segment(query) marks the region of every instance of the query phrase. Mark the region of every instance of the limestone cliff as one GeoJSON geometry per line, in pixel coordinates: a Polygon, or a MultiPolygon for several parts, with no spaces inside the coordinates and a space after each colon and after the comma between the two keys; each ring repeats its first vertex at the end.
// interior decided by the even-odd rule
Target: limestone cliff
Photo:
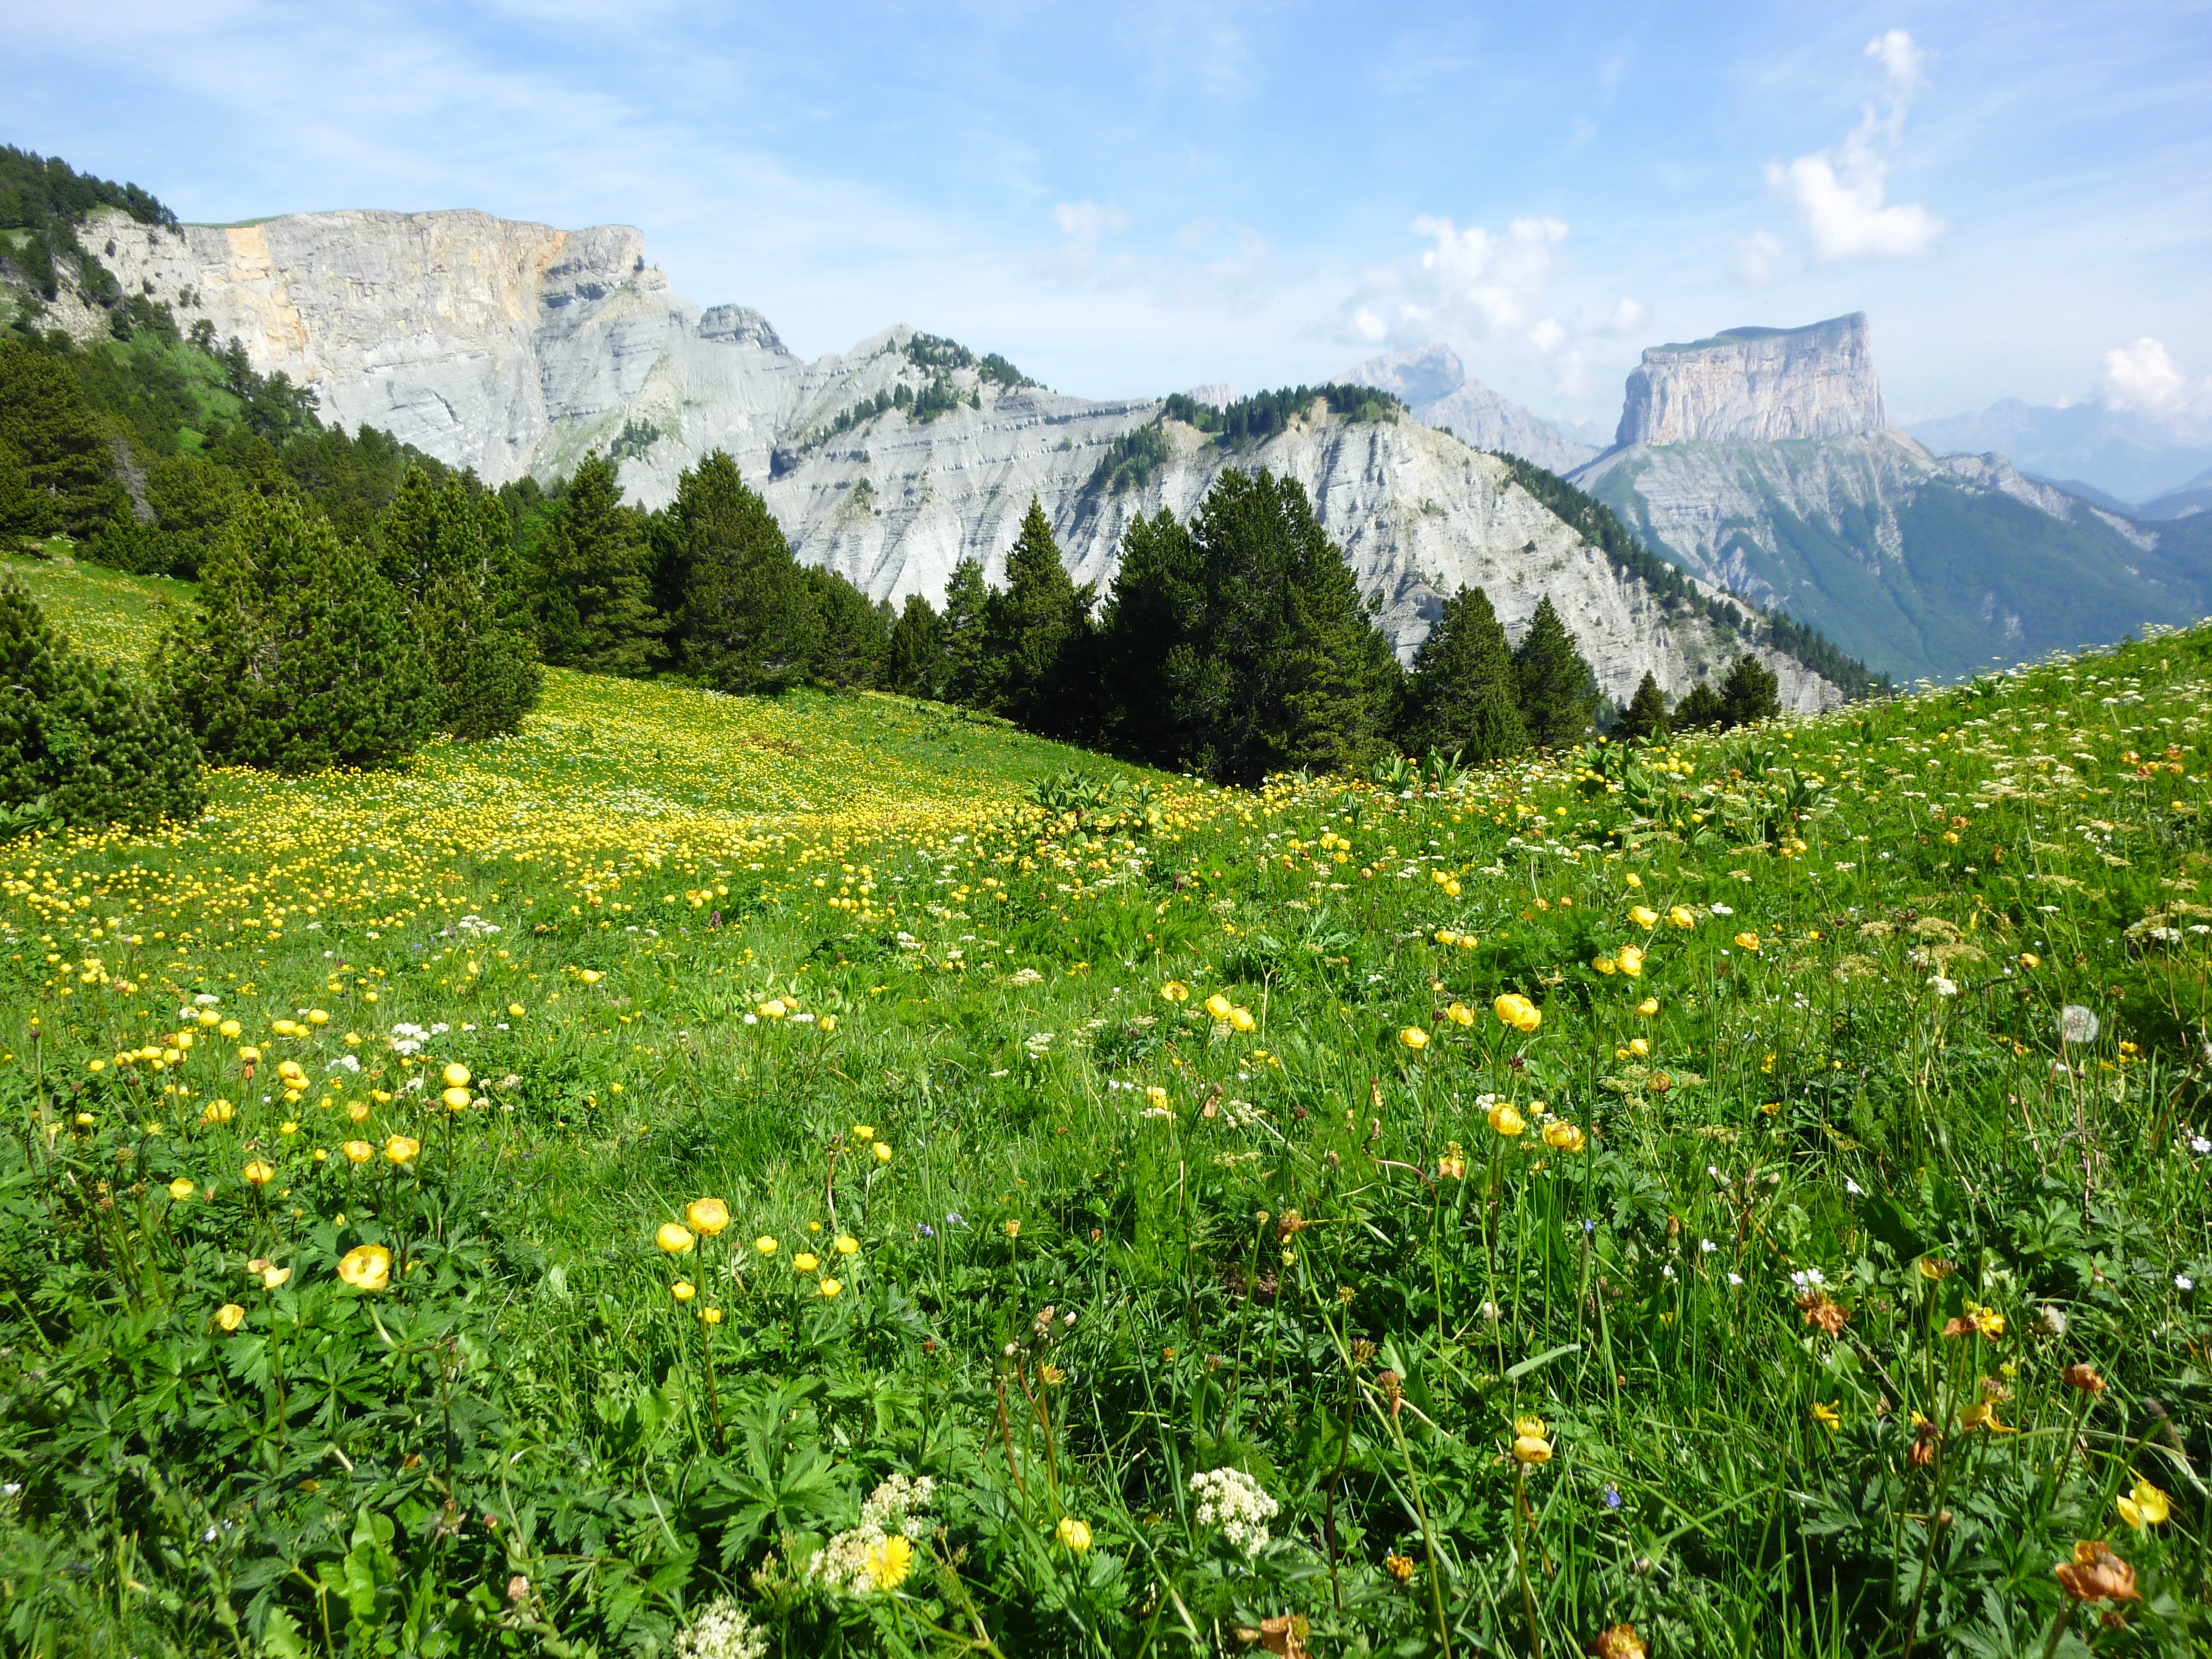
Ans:
{"type": "MultiPolygon", "coordinates": [[[[974,554],[996,578],[1032,495],[1045,506],[1078,580],[1110,583],[1122,529],[1139,513],[1190,511],[1223,467],[1268,465],[1304,483],[1402,655],[1411,655],[1447,594],[1462,582],[1485,586],[1512,634],[1549,593],[1612,696],[1624,702],[1647,667],[1674,693],[1721,670],[1740,643],[1706,621],[1673,617],[1509,477],[1503,464],[1414,421],[1347,423],[1321,409],[1258,449],[1233,453],[1145,400],[1092,402],[992,376],[959,349],[898,326],[811,363],[791,354],[763,317],[741,306],[701,308],[672,290],[629,227],[568,232],[465,211],[413,215],[365,211],[289,216],[249,225],[149,229],[114,214],[95,216],[84,238],[126,288],[172,303],[184,328],[206,319],[219,340],[240,339],[258,371],[283,372],[318,391],[324,413],[349,427],[372,424],[493,483],[565,471],[594,447],[618,458],[624,489],[648,507],[671,498],[681,471],[713,448],[726,448],[763,492],[801,558],[840,570],[874,599],[938,598],[956,561],[974,554]],[[1169,458],[1120,493],[1094,480],[1116,441],[1160,422],[1169,458]]],[[[1789,659],[1776,658],[1786,703],[1808,708],[1834,699],[1834,689],[1789,659]]],[[[1524,426],[1471,424],[1462,437],[1522,453],[1543,424],[1497,398],[1524,426]]],[[[1451,380],[1445,396],[1473,391],[1455,360],[1431,366],[1451,380]]]]}
{"type": "Polygon", "coordinates": [[[1701,341],[1650,348],[1630,377],[1615,444],[1656,446],[1693,441],[1781,441],[1880,432],[1887,427],[1865,314],[1856,313],[1796,329],[1740,328],[1701,341]]]}
{"type": "Polygon", "coordinates": [[[1437,341],[1420,349],[1374,357],[1346,372],[1340,378],[1349,383],[1376,386],[1397,395],[1423,424],[1446,429],[1474,447],[1516,455],[1561,475],[1595,457],[1600,448],[1570,429],[1536,416],[1477,380],[1468,379],[1460,359],[1449,344],[1437,341]]]}

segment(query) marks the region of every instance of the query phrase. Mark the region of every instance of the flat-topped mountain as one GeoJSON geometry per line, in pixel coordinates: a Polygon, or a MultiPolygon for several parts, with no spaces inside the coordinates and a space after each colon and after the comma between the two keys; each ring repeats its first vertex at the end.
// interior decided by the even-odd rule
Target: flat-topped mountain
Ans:
{"type": "Polygon", "coordinates": [[[1873,363],[1870,332],[1864,313],[1856,313],[1795,329],[1739,327],[1697,342],[1649,348],[1629,379],[1615,446],[1814,439],[1881,431],[1888,423],[1873,363]]]}

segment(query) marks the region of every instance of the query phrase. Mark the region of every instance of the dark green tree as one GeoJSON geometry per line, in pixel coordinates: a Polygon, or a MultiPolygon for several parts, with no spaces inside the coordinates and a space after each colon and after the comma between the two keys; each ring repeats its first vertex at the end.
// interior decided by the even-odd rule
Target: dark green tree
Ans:
{"type": "Polygon", "coordinates": [[[1665,699],[1652,672],[1647,670],[1613,733],[1623,741],[1644,740],[1663,738],[1668,731],[1668,718],[1665,699]]]}
{"type": "Polygon", "coordinates": [[[85,404],[65,352],[33,344],[19,335],[0,339],[0,447],[13,451],[21,466],[22,483],[12,488],[14,505],[0,504],[12,520],[0,526],[13,534],[35,536],[62,531],[88,540],[111,520],[124,495],[115,478],[116,441],[96,412],[85,404]]]}
{"type": "Polygon", "coordinates": [[[1469,764],[1519,753],[1528,743],[1520,713],[1511,648],[1483,589],[1462,586],[1444,602],[1437,621],[1416,652],[1404,702],[1401,740],[1408,751],[1419,756],[1433,749],[1448,756],[1455,751],[1469,764]]]}
{"type": "Polygon", "coordinates": [[[1237,781],[1255,783],[1271,771],[1309,767],[1323,771],[1358,768],[1380,752],[1401,678],[1392,651],[1362,602],[1340,550],[1324,533],[1296,480],[1232,470],[1221,474],[1187,527],[1164,514],[1131,526],[1103,631],[1098,658],[1110,732],[1129,750],[1237,781]]]}
{"type": "Polygon", "coordinates": [[[1708,730],[1719,726],[1726,717],[1726,706],[1708,681],[1701,680],[1680,700],[1669,720],[1669,731],[1708,730]]]}
{"type": "Polygon", "coordinates": [[[538,545],[541,650],[547,662],[592,672],[637,676],[648,673],[660,658],[666,622],[652,603],[652,563],[643,514],[623,504],[614,463],[595,453],[587,456],[570,480],[538,545]]]}
{"type": "Polygon", "coordinates": [[[676,498],[655,517],[654,537],[665,585],[678,596],[674,629],[678,661],[684,672],[719,690],[741,694],[775,693],[806,678],[821,647],[822,625],[811,591],[781,531],[760,495],[744,485],[734,460],[718,449],[680,476],[676,498]]]}
{"type": "Polygon", "coordinates": [[[164,630],[150,665],[157,685],[175,702],[210,762],[292,772],[389,763],[410,753],[437,725],[438,696],[404,603],[364,547],[339,540],[327,520],[295,500],[243,495],[228,531],[204,568],[196,606],[164,630]]]}
{"type": "Polygon", "coordinates": [[[514,732],[540,698],[544,676],[529,641],[504,615],[501,545],[509,537],[506,514],[489,497],[473,500],[459,477],[437,484],[423,471],[410,468],[381,520],[380,570],[404,602],[437,695],[439,727],[466,740],[514,732]]]}
{"type": "Polygon", "coordinates": [[[1598,708],[1599,695],[1593,672],[1548,595],[1541,600],[1513,657],[1522,720],[1532,744],[1540,748],[1560,749],[1583,738],[1598,708]]]}
{"type": "Polygon", "coordinates": [[[19,583],[0,580],[0,834],[48,825],[120,823],[142,830],[166,819],[192,820],[203,808],[198,751],[186,726],[137,679],[75,653],[19,583]]]}
{"type": "Polygon", "coordinates": [[[1066,572],[1048,521],[1034,495],[1007,558],[1006,589],[993,591],[984,610],[982,656],[994,667],[993,702],[999,711],[1030,730],[1069,736],[1081,727],[1081,662],[1088,641],[1093,588],[1076,586],[1066,572]]]}
{"type": "Polygon", "coordinates": [[[916,697],[936,698],[941,695],[945,664],[943,622],[922,594],[909,594],[890,632],[885,678],[891,690],[916,697]]]}
{"type": "Polygon", "coordinates": [[[1779,716],[1778,678],[1753,655],[1747,653],[1736,658],[1720,690],[1725,726],[1733,727],[1779,716]]]}
{"type": "Polygon", "coordinates": [[[963,707],[986,707],[990,702],[993,687],[984,648],[984,623],[990,595],[979,560],[967,556],[957,562],[947,582],[942,622],[942,696],[963,707]]]}
{"type": "Polygon", "coordinates": [[[814,680],[842,691],[871,689],[880,683],[889,645],[889,629],[881,613],[858,588],[842,576],[819,567],[804,567],[804,574],[817,613],[821,620],[821,641],[811,672],[814,680]]]}

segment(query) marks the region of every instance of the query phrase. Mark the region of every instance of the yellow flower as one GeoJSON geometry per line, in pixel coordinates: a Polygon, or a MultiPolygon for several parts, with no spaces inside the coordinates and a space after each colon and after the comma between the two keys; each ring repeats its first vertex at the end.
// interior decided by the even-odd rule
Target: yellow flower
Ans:
{"type": "Polygon", "coordinates": [[[755,1249],[763,1256],[774,1255],[779,1248],[778,1241],[772,1236],[763,1235],[757,1237],[755,1242],[755,1249]]]}
{"type": "Polygon", "coordinates": [[[702,1235],[710,1237],[716,1237],[727,1227],[731,1218],[726,1206],[720,1198],[704,1197],[692,1201],[687,1207],[685,1218],[691,1229],[702,1235]]]}
{"type": "Polygon", "coordinates": [[[1553,1455],[1553,1444],[1540,1434],[1517,1433],[1512,1445],[1512,1454],[1516,1460],[1524,1465],[1539,1465],[1547,1462],[1553,1455]]]}
{"type": "Polygon", "coordinates": [[[1648,1058],[1650,1052],[1650,1045],[1647,1040],[1639,1036],[1631,1040],[1628,1045],[1631,1053],[1639,1059],[1648,1058]]]}
{"type": "Polygon", "coordinates": [[[308,1022],[313,1025],[319,1026],[328,1024],[330,1018],[329,1012],[319,1008],[311,1008],[307,1016],[308,1022]]]}
{"type": "Polygon", "coordinates": [[[671,1285],[671,1292],[675,1300],[680,1304],[689,1303],[696,1295],[696,1288],[689,1279],[678,1279],[671,1285]]]}
{"type": "Polygon", "coordinates": [[[655,1241],[657,1247],[665,1254],[672,1256],[690,1254],[696,1247],[696,1237],[690,1229],[678,1223],[668,1222],[663,1224],[656,1230],[655,1241]]]}
{"type": "Polygon", "coordinates": [[[107,1063],[105,1060],[94,1058],[88,1062],[88,1070],[94,1074],[106,1070],[107,1063]]]}
{"type": "Polygon", "coordinates": [[[811,1273],[819,1265],[817,1258],[811,1253],[803,1251],[792,1257],[792,1264],[796,1271],[804,1273],[811,1273]]]}
{"type": "Polygon", "coordinates": [[[1473,1025],[1475,1018],[1474,1013],[1463,1004],[1455,1000],[1446,1011],[1446,1016],[1452,1023],[1465,1027],[1473,1025]]]}
{"type": "Polygon", "coordinates": [[[219,1098],[210,1102],[203,1110],[200,1121],[209,1125],[231,1121],[234,1115],[234,1108],[228,1100],[219,1098]]]}
{"type": "Polygon", "coordinates": [[[718,1326],[722,1321],[723,1316],[720,1310],[710,1307],[702,1310],[701,1319],[708,1326],[718,1326]]]}
{"type": "Polygon", "coordinates": [[[1011,1239],[1018,1239],[1020,1234],[1022,1224],[1018,1218],[1011,1218],[1003,1223],[1003,1230],[1006,1236],[1011,1239]]]}
{"type": "Polygon", "coordinates": [[[243,1064],[257,1064],[262,1056],[258,1048],[252,1045],[240,1046],[237,1055],[243,1064]]]}
{"type": "Polygon", "coordinates": [[[471,1097],[468,1089],[456,1086],[446,1089],[441,1093],[441,1098],[442,1103],[449,1110],[459,1111],[466,1109],[470,1104],[471,1097]]]}
{"type": "Polygon", "coordinates": [[[526,1012],[523,1005],[517,1003],[508,1005],[507,1012],[511,1018],[522,1018],[526,1012]]]}
{"type": "Polygon", "coordinates": [[[358,1123],[366,1121],[370,1115],[370,1105],[366,1102],[356,1101],[349,1103],[345,1109],[349,1121],[358,1123]]]}
{"type": "Polygon", "coordinates": [[[1739,947],[1747,951],[1757,952],[1760,948],[1760,939],[1755,933],[1747,931],[1739,933],[1735,938],[1734,943],[1739,947]]]}
{"type": "Polygon", "coordinates": [[[1626,884],[1632,889],[1640,889],[1643,884],[1640,876],[1633,872],[1629,872],[1625,878],[1626,884]]]}
{"type": "Polygon", "coordinates": [[[1231,1013],[1232,1006],[1227,998],[1220,994],[1217,993],[1206,999],[1203,1006],[1206,1012],[1217,1020],[1226,1020],[1231,1013]]]}
{"type": "Polygon", "coordinates": [[[780,999],[772,999],[757,1006],[756,1012],[760,1018],[774,1020],[784,1018],[788,1011],[787,1005],[780,999]]]}
{"type": "Polygon", "coordinates": [[[1619,963],[1613,956],[1601,956],[1593,959],[1591,965],[1595,971],[1605,976],[1612,976],[1619,971],[1619,963]]]}
{"type": "Polygon", "coordinates": [[[910,1576],[913,1553],[912,1543],[902,1534],[893,1534],[869,1545],[864,1553],[863,1575],[876,1591],[895,1589],[910,1576]]]}
{"type": "Polygon", "coordinates": [[[387,1139],[383,1149],[385,1158],[394,1165],[412,1162],[420,1153],[420,1142],[410,1137],[395,1134],[387,1139]]]}
{"type": "Polygon", "coordinates": [[[887,1144],[880,1140],[874,1143],[872,1149],[874,1158],[878,1164],[887,1164],[892,1160],[894,1150],[887,1144]]]}
{"type": "Polygon", "coordinates": [[[1648,930],[1655,927],[1659,920],[1657,913],[1648,907],[1640,904],[1632,908],[1628,913],[1628,920],[1648,930]]]}
{"type": "Polygon", "coordinates": [[[1834,1405],[1824,1402],[1816,1402],[1810,1411],[1814,1421],[1832,1433],[1839,1430],[1842,1419],[1839,1412],[1834,1405]]]}
{"type": "Polygon", "coordinates": [[[1508,993],[1499,995],[1493,1003],[1493,1012],[1500,1022],[1524,1034],[1534,1031],[1541,1024],[1541,1012],[1530,1000],[1517,994],[1508,993]]]}
{"type": "Polygon", "coordinates": [[[579,977],[586,986],[598,984],[605,976],[600,971],[586,969],[579,971],[579,977]]]}
{"type": "Polygon", "coordinates": [[[234,1039],[242,1034],[242,1025],[235,1018],[222,1020],[217,1027],[220,1035],[228,1039],[234,1039]]]}
{"type": "Polygon", "coordinates": [[[1189,988],[1181,981],[1171,981],[1163,987],[1161,994],[1164,1000],[1176,1003],[1182,1003],[1188,1000],[1189,994],[1189,988]]]}
{"type": "Polygon", "coordinates": [[[357,1166],[369,1161],[374,1155],[374,1147],[366,1141],[359,1139],[351,1139],[343,1143],[341,1150],[350,1163],[357,1166]]]}
{"type": "Polygon", "coordinates": [[[1399,1041],[1408,1049],[1417,1053],[1424,1049],[1428,1045],[1429,1036],[1425,1030],[1417,1026],[1407,1026],[1399,1032],[1399,1041]]]}
{"type": "Polygon", "coordinates": [[[1465,1158],[1457,1151],[1457,1146],[1455,1142],[1453,1150],[1439,1157],[1437,1163],[1437,1178],[1456,1180],[1464,1179],[1466,1170],[1465,1158]]]}
{"type": "Polygon", "coordinates": [[[840,1235],[836,1241],[835,1249],[839,1255],[848,1256],[857,1254],[860,1248],[858,1241],[849,1235],[840,1235]]]}
{"type": "Polygon", "coordinates": [[[833,1033],[836,1026],[836,1019],[832,1016],[824,1015],[817,1017],[816,1024],[817,1030],[824,1034],[833,1033]]]}
{"type": "Polygon", "coordinates": [[[1656,998],[1646,998],[1636,1006],[1635,1011],[1640,1017],[1650,1018],[1656,1015],[1659,1010],[1660,1005],[1656,998]]]}
{"type": "Polygon", "coordinates": [[[265,1187],[276,1173],[272,1166],[264,1161],[257,1159],[247,1163],[242,1172],[244,1178],[251,1184],[258,1188],[265,1187]]]}
{"type": "Polygon", "coordinates": [[[189,1200],[193,1195],[196,1189],[194,1182],[187,1177],[179,1176],[167,1184],[167,1190],[173,1201],[182,1203],[189,1200]]]}
{"type": "Polygon", "coordinates": [[[1233,1030],[1240,1034],[1249,1034],[1256,1029],[1256,1021],[1249,1009],[1240,1006],[1231,1007],[1228,1021],[1233,1030]]]}
{"type": "Polygon", "coordinates": [[[2170,1501],[2166,1494],[2147,1480],[2139,1478],[2131,1494],[2120,1496],[2116,1503],[2122,1517],[2138,1532],[2148,1527],[2163,1524],[2170,1516],[2170,1501]]]}
{"type": "Polygon", "coordinates": [[[1569,1153],[1577,1153],[1583,1150],[1586,1144],[1586,1136],[1578,1126],[1561,1121],[1557,1121],[1546,1126],[1543,1135],[1546,1144],[1556,1150],[1569,1153]]]}
{"type": "Polygon", "coordinates": [[[1686,907],[1679,904],[1670,908],[1667,914],[1667,919],[1670,924],[1679,929],[1686,930],[1693,929],[1696,924],[1696,916],[1686,907]]]}
{"type": "Polygon", "coordinates": [[[2018,959],[2021,965],[2029,969],[2034,969],[2040,966],[2040,957],[2033,952],[2021,952],[2018,959]]]}
{"type": "Polygon", "coordinates": [[[817,1285],[817,1293],[823,1299],[831,1299],[839,1295],[843,1288],[841,1282],[836,1279],[825,1277],[819,1280],[817,1285]]]}
{"type": "Polygon", "coordinates": [[[287,1137],[296,1135],[299,1132],[300,1125],[296,1120],[286,1120],[279,1124],[279,1132],[281,1135],[287,1137]]]}
{"type": "Polygon", "coordinates": [[[1057,1525],[1056,1533],[1058,1541],[1078,1554],[1087,1552],[1091,1543],[1091,1530],[1085,1522],[1071,1517],[1063,1517],[1057,1525]]]}
{"type": "Polygon", "coordinates": [[[1523,1119],[1513,1107],[1502,1103],[1492,1108],[1488,1115],[1490,1123],[1495,1132],[1503,1138],[1516,1138],[1522,1133],[1526,1126],[1523,1119]]]}
{"type": "Polygon", "coordinates": [[[263,1267],[260,1276],[264,1290],[274,1291],[287,1283],[292,1275],[292,1269],[271,1265],[263,1267]]]}
{"type": "Polygon", "coordinates": [[[392,1257],[390,1250],[380,1244],[363,1244],[349,1251],[341,1260],[337,1269],[338,1275],[344,1283],[363,1291],[375,1291],[386,1288],[389,1282],[392,1257]]]}
{"type": "Polygon", "coordinates": [[[458,1062],[447,1064],[443,1069],[442,1080],[448,1088],[465,1088],[471,1082],[471,1074],[466,1066],[458,1062]]]}
{"type": "Polygon", "coordinates": [[[237,1304],[226,1304],[220,1308],[215,1316],[215,1322],[224,1333],[235,1333],[242,1325],[246,1317],[246,1310],[237,1304]]]}
{"type": "Polygon", "coordinates": [[[854,1124],[852,1128],[852,1136],[856,1142],[864,1141],[872,1141],[876,1134],[875,1126],[866,1124],[854,1124]]]}
{"type": "Polygon", "coordinates": [[[1644,964],[1644,952],[1639,948],[1633,945],[1624,945],[1617,951],[1617,963],[1621,972],[1632,977],[1640,976],[1644,964]]]}

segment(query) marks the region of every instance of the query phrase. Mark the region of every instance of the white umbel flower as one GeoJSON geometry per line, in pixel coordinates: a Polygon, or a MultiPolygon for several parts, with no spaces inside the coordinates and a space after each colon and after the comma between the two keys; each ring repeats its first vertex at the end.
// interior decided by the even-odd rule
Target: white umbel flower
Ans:
{"type": "Polygon", "coordinates": [[[1256,1555],[1270,1539],[1266,1522],[1278,1514],[1279,1506],[1251,1477],[1236,1468],[1224,1468],[1192,1475],[1188,1486],[1197,1500],[1197,1521],[1201,1527],[1219,1526],[1225,1539],[1249,1557],[1256,1555]]]}
{"type": "Polygon", "coordinates": [[[763,1659],[767,1646],[766,1633],[755,1627],[749,1617],[731,1598],[718,1599],[678,1635],[672,1649],[677,1659],[763,1659]]]}

